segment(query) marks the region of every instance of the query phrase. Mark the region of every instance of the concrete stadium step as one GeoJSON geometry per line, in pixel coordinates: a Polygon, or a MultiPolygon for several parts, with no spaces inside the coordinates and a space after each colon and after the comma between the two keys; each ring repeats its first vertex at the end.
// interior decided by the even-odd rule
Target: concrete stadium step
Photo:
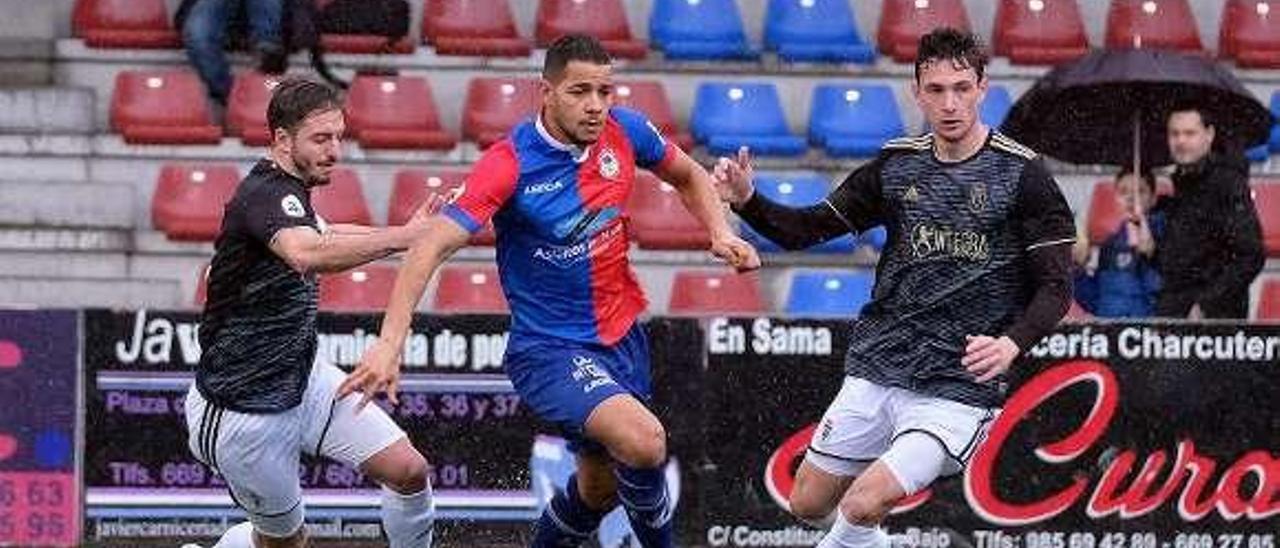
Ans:
{"type": "MultiPolygon", "coordinates": [[[[22,38],[0,31],[0,53],[0,81],[6,86],[46,86],[54,83],[54,44],[52,40],[41,38],[22,38]]],[[[24,5],[33,5],[44,4],[44,2],[23,2],[24,5]]]]}
{"type": "Polygon", "coordinates": [[[133,186],[124,184],[24,182],[0,183],[0,224],[49,228],[63,227],[132,229],[134,225],[134,211],[139,205],[133,186]]]}
{"type": "Polygon", "coordinates": [[[0,227],[0,250],[21,251],[104,251],[127,252],[131,247],[131,237],[128,231],[116,229],[81,229],[25,227],[0,227]]]}
{"type": "Polygon", "coordinates": [[[126,253],[115,251],[70,251],[48,250],[20,250],[18,251],[0,251],[0,276],[33,277],[49,277],[55,274],[73,275],[79,278],[121,278],[129,276],[129,262],[126,253]]]}
{"type": "MultiPolygon", "coordinates": [[[[5,166],[0,172],[0,184],[14,181],[21,182],[44,181],[65,182],[69,181],[82,182],[89,182],[89,160],[82,156],[28,156],[0,153],[0,165],[5,166]]],[[[0,136],[0,148],[4,148],[5,136],[0,136]]]]}
{"type": "Polygon", "coordinates": [[[45,276],[0,276],[0,305],[51,307],[174,308],[183,305],[179,284],[171,280],[116,278],[103,279],[71,277],[60,278],[45,276]]]}
{"type": "Polygon", "coordinates": [[[205,256],[140,253],[131,255],[128,260],[128,275],[131,279],[148,280],[163,280],[177,284],[179,297],[178,305],[185,307],[195,307],[195,296],[200,277],[212,257],[212,253],[205,256]]]}
{"type": "Polygon", "coordinates": [[[88,134],[94,131],[95,91],[87,88],[55,87],[19,89],[0,89],[0,133],[22,132],[88,134]]]}

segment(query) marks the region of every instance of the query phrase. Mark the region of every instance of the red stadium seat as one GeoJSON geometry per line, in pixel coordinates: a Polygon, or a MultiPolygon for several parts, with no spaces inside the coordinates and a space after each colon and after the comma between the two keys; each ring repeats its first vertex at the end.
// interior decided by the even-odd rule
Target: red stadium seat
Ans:
{"type": "Polygon", "coordinates": [[[435,312],[504,314],[510,310],[502,290],[497,269],[493,266],[474,266],[452,265],[441,268],[432,308],[435,312]]]}
{"type": "Polygon", "coordinates": [[[321,275],[318,282],[319,306],[321,310],[332,311],[380,311],[386,308],[398,272],[393,266],[375,265],[366,265],[347,271],[321,275]]]}
{"type": "Polygon", "coordinates": [[[559,37],[568,34],[587,34],[599,39],[606,50],[614,57],[630,59],[643,59],[647,54],[648,46],[646,42],[634,39],[628,23],[626,12],[620,0],[541,0],[538,9],[535,35],[539,46],[546,47],[559,37]]]}
{"type": "MultiPolygon", "coordinates": [[[[1122,223],[1126,217],[1125,213],[1117,203],[1114,181],[1106,180],[1098,182],[1093,188],[1090,205],[1087,214],[1087,223],[1088,235],[1090,242],[1096,245],[1100,245],[1120,228],[1122,223]]],[[[1171,184],[1166,180],[1159,180],[1157,188],[1157,195],[1171,195],[1173,191],[1171,184]]]]}
{"type": "Polygon", "coordinates": [[[684,207],[678,192],[672,187],[647,171],[637,171],[636,181],[628,205],[633,236],[642,249],[708,249],[710,243],[708,230],[684,207]]]}
{"type": "Polygon", "coordinates": [[[180,34],[172,28],[164,0],[77,0],[73,9],[73,30],[75,35],[83,39],[88,47],[103,48],[181,48],[180,34]]]}
{"type": "Polygon", "coordinates": [[[645,114],[663,134],[684,150],[690,150],[694,145],[694,140],[690,134],[680,131],[665,90],[660,81],[623,81],[616,84],[614,97],[616,104],[633,108],[645,114]]]}
{"type": "Polygon", "coordinates": [[[536,79],[507,77],[478,77],[471,80],[466,97],[462,123],[462,132],[465,139],[476,143],[483,149],[507,136],[510,130],[521,121],[537,113],[541,103],[540,81],[536,79]]]}
{"type": "Polygon", "coordinates": [[[226,124],[230,133],[240,138],[246,146],[267,146],[270,142],[267,118],[267,108],[274,88],[279,82],[279,76],[265,75],[255,71],[247,71],[237,75],[230,93],[226,115],[226,124]]]}
{"type": "Polygon", "coordinates": [[[220,230],[224,207],[233,195],[240,179],[237,168],[232,165],[196,165],[164,164],[160,170],[151,204],[152,227],[165,233],[169,240],[196,241],[212,241],[220,230]]]}
{"type": "Polygon", "coordinates": [[[1082,18],[1076,0],[1002,0],[997,8],[994,42],[994,54],[1008,57],[1013,64],[1056,64],[1075,59],[1084,55],[1089,47],[1082,18]]]}
{"type": "MultiPolygon", "coordinates": [[[[397,226],[405,224],[413,213],[426,199],[429,193],[446,195],[452,190],[462,185],[466,176],[465,172],[455,171],[428,172],[424,170],[412,169],[405,169],[398,172],[395,177],[388,212],[388,226],[397,226]]],[[[484,228],[472,236],[469,244],[480,246],[493,246],[496,239],[492,223],[488,223],[484,228]]]]}
{"type": "Polygon", "coordinates": [[[314,209],[327,223],[334,224],[340,223],[347,224],[372,225],[372,217],[363,193],[361,183],[356,173],[349,168],[334,168],[328,184],[315,187],[312,191],[311,203],[314,209]]]}
{"type": "Polygon", "coordinates": [[[1280,278],[1274,277],[1268,277],[1263,279],[1258,302],[1255,318],[1259,320],[1280,320],[1280,278]]]}
{"type": "Polygon", "coordinates": [[[1264,247],[1269,257],[1280,257],[1280,181],[1256,181],[1252,187],[1253,191],[1253,196],[1263,233],[1264,247]]]}
{"type": "Polygon", "coordinates": [[[766,306],[761,294],[760,284],[755,274],[736,274],[728,270],[716,271],[678,271],[674,276],[668,312],[674,315],[711,315],[732,314],[751,315],[766,312],[766,306]]]}
{"type": "Polygon", "coordinates": [[[1234,59],[1238,66],[1253,68],[1280,68],[1280,21],[1275,20],[1280,17],[1280,5],[1274,5],[1270,2],[1254,0],[1227,0],[1224,10],[1220,31],[1219,53],[1222,57],[1234,59]],[[1270,14],[1273,9],[1278,10],[1275,15],[1270,14]]]}
{"type": "Polygon", "coordinates": [[[208,278],[210,270],[210,264],[203,265],[197,274],[197,282],[196,291],[194,297],[194,304],[198,307],[203,307],[207,299],[207,292],[208,278]]]}
{"type": "Polygon", "coordinates": [[[123,134],[125,142],[133,144],[218,144],[222,136],[222,129],[213,124],[206,102],[204,87],[194,73],[182,70],[163,70],[159,71],[123,71],[117,74],[110,111],[111,128],[123,134]]]}
{"type": "Polygon", "coordinates": [[[891,56],[895,61],[901,63],[914,61],[918,45],[919,37],[938,27],[947,26],[967,31],[971,28],[968,15],[961,0],[885,0],[882,5],[882,10],[877,39],[880,50],[891,56]]]}
{"type": "Polygon", "coordinates": [[[1106,36],[1106,47],[1116,49],[1148,48],[1153,49],[1168,49],[1200,53],[1203,49],[1191,8],[1186,0],[1113,0],[1108,14],[1106,36]]]}
{"type": "Polygon", "coordinates": [[[449,150],[455,146],[457,139],[442,129],[432,91],[425,78],[413,76],[361,76],[355,77],[347,96],[345,107],[349,131],[363,147],[376,148],[449,150]]]}
{"type": "Polygon", "coordinates": [[[532,42],[519,36],[511,10],[507,0],[426,0],[422,25],[424,41],[433,46],[439,55],[489,56],[496,57],[527,57],[532,51],[532,42]]]}

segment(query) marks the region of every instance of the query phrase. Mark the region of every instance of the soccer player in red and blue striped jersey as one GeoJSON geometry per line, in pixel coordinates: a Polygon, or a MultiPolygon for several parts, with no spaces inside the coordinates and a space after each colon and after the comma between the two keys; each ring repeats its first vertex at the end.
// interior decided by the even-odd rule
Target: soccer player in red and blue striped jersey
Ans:
{"type": "Polygon", "coordinates": [[[664,428],[647,405],[651,396],[648,347],[642,327],[635,320],[648,304],[628,260],[629,240],[624,206],[634,184],[636,168],[649,169],[678,190],[686,207],[710,230],[711,252],[741,271],[759,267],[757,251],[736,236],[725,219],[708,172],[666,140],[640,112],[612,106],[612,61],[597,40],[584,36],[566,36],[549,47],[543,71],[544,104],[538,116],[517,126],[509,137],[487,149],[470,174],[459,197],[433,220],[427,235],[411,249],[398,276],[377,342],[369,347],[362,362],[344,386],[343,395],[360,390],[367,399],[382,390],[394,396],[398,375],[398,359],[414,308],[438,265],[467,242],[470,235],[492,220],[497,234],[497,260],[504,292],[512,310],[512,327],[503,365],[524,402],[541,417],[559,426],[578,455],[578,469],[565,491],[555,497],[536,526],[533,546],[574,546],[591,534],[612,506],[623,504],[638,539],[647,547],[672,546],[672,524],[662,467],[667,459],[664,428]]]}

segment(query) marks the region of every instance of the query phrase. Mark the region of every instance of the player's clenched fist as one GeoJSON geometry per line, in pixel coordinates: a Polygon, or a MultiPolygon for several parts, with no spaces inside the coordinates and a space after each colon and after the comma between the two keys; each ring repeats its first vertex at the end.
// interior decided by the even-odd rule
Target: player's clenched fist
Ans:
{"type": "Polygon", "coordinates": [[[393,405],[398,404],[397,394],[400,370],[398,361],[399,350],[380,338],[367,347],[359,365],[339,387],[337,398],[341,399],[354,392],[361,392],[363,396],[358,408],[362,409],[368,403],[380,392],[385,392],[393,405]]]}
{"type": "Polygon", "coordinates": [[[713,237],[710,250],[717,257],[725,261],[732,266],[739,272],[753,271],[761,267],[761,261],[756,249],[750,244],[733,234],[723,236],[713,237]]]}
{"type": "Polygon", "coordinates": [[[733,159],[721,157],[713,168],[712,176],[716,183],[717,192],[721,200],[735,207],[740,206],[749,200],[754,191],[753,176],[753,168],[748,148],[744,146],[739,148],[737,157],[733,159]]]}

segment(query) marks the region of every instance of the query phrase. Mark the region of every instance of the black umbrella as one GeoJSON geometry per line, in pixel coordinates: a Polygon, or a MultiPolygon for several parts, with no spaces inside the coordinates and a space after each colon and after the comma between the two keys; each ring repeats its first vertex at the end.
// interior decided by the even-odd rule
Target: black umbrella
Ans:
{"type": "Polygon", "coordinates": [[[1272,121],[1269,111],[1246,90],[1229,70],[1203,57],[1158,50],[1135,49],[1095,51],[1079,60],[1051,70],[1017,101],[1001,129],[1013,138],[1049,156],[1071,163],[1124,165],[1136,161],[1136,151],[1141,150],[1141,166],[1159,166],[1171,163],[1166,137],[1166,119],[1173,106],[1189,101],[1207,110],[1216,121],[1217,142],[1232,147],[1245,148],[1266,141],[1272,121]]]}

